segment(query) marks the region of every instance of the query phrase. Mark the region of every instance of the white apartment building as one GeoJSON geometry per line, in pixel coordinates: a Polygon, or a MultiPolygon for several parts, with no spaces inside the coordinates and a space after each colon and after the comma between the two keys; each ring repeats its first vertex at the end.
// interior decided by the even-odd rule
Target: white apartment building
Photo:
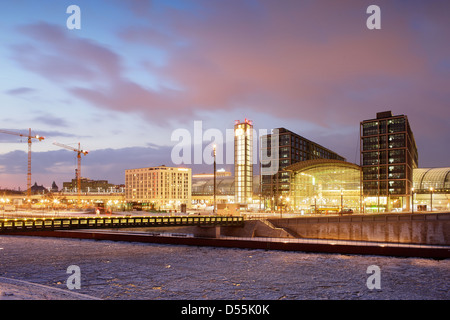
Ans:
{"type": "Polygon", "coordinates": [[[192,173],[190,168],[185,168],[167,167],[163,165],[156,167],[151,167],[125,170],[125,201],[135,203],[141,203],[145,206],[153,207],[159,210],[180,210],[182,204],[186,204],[187,209],[191,207],[191,190],[192,184],[191,179],[192,173]]]}

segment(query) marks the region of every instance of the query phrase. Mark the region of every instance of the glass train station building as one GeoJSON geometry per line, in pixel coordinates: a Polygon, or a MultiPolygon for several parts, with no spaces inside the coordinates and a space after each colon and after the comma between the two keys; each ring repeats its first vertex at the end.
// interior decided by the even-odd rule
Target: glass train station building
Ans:
{"type": "MultiPolygon", "coordinates": [[[[245,199],[250,197],[250,189],[252,189],[252,201],[246,203],[248,209],[282,212],[309,213],[336,213],[343,212],[366,213],[435,211],[450,210],[450,167],[442,168],[418,168],[418,152],[408,120],[404,114],[395,116],[389,111],[378,113],[375,119],[364,120],[360,123],[361,141],[361,161],[359,165],[348,162],[336,153],[283,128],[279,128],[279,170],[273,175],[259,177],[255,176],[246,189],[245,199]]],[[[243,187],[242,181],[229,174],[217,177],[217,203],[241,203],[246,201],[235,196],[243,187]]],[[[213,193],[212,177],[199,175],[192,182],[192,200],[198,205],[210,205],[213,193]]],[[[262,138],[268,141],[262,148],[269,146],[269,135],[262,138]]],[[[248,178],[249,172],[241,176],[248,178]]],[[[236,142],[237,147],[243,145],[236,142]]]]}
{"type": "Polygon", "coordinates": [[[366,213],[377,212],[404,212],[450,210],[450,168],[418,168],[418,152],[412,131],[405,115],[392,115],[391,111],[377,113],[376,119],[365,120],[361,122],[361,166],[344,161],[333,159],[317,159],[298,162],[283,169],[291,173],[291,193],[285,200],[292,211],[314,213],[349,211],[366,213]]]}
{"type": "Polygon", "coordinates": [[[446,167],[442,168],[418,168],[413,170],[413,182],[412,195],[413,211],[427,211],[432,209],[437,211],[450,210],[450,167],[446,167]]]}
{"type": "Polygon", "coordinates": [[[404,199],[400,202],[397,197],[390,197],[379,195],[375,196],[364,193],[363,172],[362,167],[348,162],[328,159],[317,159],[297,163],[286,168],[293,176],[290,197],[285,199],[289,206],[287,210],[296,212],[309,213],[335,213],[351,209],[355,213],[409,212],[444,211],[450,210],[450,167],[440,168],[417,168],[412,171],[413,180],[409,206],[404,199]]]}
{"type": "MultiPolygon", "coordinates": [[[[289,210],[292,206],[291,195],[295,194],[294,185],[295,183],[293,177],[294,171],[285,169],[296,164],[301,165],[315,159],[328,159],[345,161],[345,158],[321,145],[284,128],[278,128],[272,133],[261,137],[261,144],[262,154],[268,154],[272,152],[272,149],[277,148],[278,159],[274,160],[278,162],[277,171],[262,175],[260,181],[261,187],[260,192],[264,206],[276,211],[279,210],[289,210]],[[275,146],[271,144],[275,142],[275,146]]],[[[265,165],[261,165],[261,172],[264,169],[265,165]]],[[[299,166],[295,166],[291,168],[296,168],[299,166]]]]}
{"type": "Polygon", "coordinates": [[[362,190],[361,186],[362,176],[362,171],[359,166],[342,160],[324,159],[316,159],[299,162],[285,168],[293,177],[291,184],[292,192],[290,197],[286,200],[291,210],[304,213],[335,213],[351,209],[354,213],[362,211],[362,190]]]}

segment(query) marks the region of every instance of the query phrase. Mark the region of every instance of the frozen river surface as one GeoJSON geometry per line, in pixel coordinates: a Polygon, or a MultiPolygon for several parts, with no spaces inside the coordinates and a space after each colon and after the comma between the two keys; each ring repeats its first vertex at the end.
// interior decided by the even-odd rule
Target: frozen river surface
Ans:
{"type": "Polygon", "coordinates": [[[65,273],[70,265],[78,265],[81,272],[81,289],[74,291],[103,299],[265,299],[273,300],[286,299],[450,299],[450,260],[435,260],[431,259],[308,253],[162,245],[119,242],[26,237],[0,236],[0,276],[32,282],[57,288],[67,289],[66,282],[70,274],[65,273]],[[368,278],[367,267],[377,265],[380,269],[380,289],[369,289],[366,284],[368,278]]]}

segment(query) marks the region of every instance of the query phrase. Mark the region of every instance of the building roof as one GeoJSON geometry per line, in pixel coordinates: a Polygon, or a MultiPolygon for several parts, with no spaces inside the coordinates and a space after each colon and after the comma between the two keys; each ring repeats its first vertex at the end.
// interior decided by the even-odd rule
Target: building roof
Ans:
{"type": "MultiPolygon", "coordinates": [[[[213,177],[199,178],[198,177],[192,180],[192,195],[213,195],[214,185],[214,181],[213,177]]],[[[216,195],[227,195],[234,196],[235,192],[235,176],[221,176],[216,178],[216,195]]],[[[256,174],[253,178],[253,194],[259,193],[260,179],[256,174]]]]}
{"type": "Polygon", "coordinates": [[[261,136],[267,138],[273,134],[283,135],[284,134],[290,134],[303,140],[311,144],[332,154],[345,160],[345,158],[328,148],[323,146],[318,143],[304,137],[294,132],[283,127],[278,127],[280,128],[276,128],[273,130],[278,130],[278,133],[274,132],[261,136]]]}
{"type": "Polygon", "coordinates": [[[450,167],[445,167],[441,168],[419,168],[413,169],[413,185],[416,190],[423,190],[427,189],[428,191],[431,186],[434,190],[450,189],[450,167]]]}
{"type": "Polygon", "coordinates": [[[284,168],[284,170],[289,171],[301,171],[306,169],[310,169],[316,167],[326,166],[330,165],[341,166],[358,170],[361,170],[361,167],[355,164],[344,161],[331,159],[315,159],[311,160],[301,161],[291,165],[284,168]]]}
{"type": "MultiPolygon", "coordinates": [[[[214,180],[210,176],[205,178],[199,178],[193,179],[192,184],[192,195],[208,195],[213,194],[214,184],[214,180]]],[[[218,195],[234,195],[234,176],[229,176],[223,177],[216,177],[216,183],[217,191],[216,191],[218,195]]]]}

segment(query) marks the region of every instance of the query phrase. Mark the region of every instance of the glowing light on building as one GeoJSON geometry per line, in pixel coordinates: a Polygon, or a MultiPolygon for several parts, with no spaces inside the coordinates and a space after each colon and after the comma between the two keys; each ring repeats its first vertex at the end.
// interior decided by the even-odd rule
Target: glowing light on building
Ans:
{"type": "Polygon", "coordinates": [[[244,123],[236,120],[234,130],[235,130],[234,151],[235,181],[235,203],[246,204],[252,196],[253,174],[252,154],[253,144],[253,125],[251,120],[245,119],[244,123]]]}

